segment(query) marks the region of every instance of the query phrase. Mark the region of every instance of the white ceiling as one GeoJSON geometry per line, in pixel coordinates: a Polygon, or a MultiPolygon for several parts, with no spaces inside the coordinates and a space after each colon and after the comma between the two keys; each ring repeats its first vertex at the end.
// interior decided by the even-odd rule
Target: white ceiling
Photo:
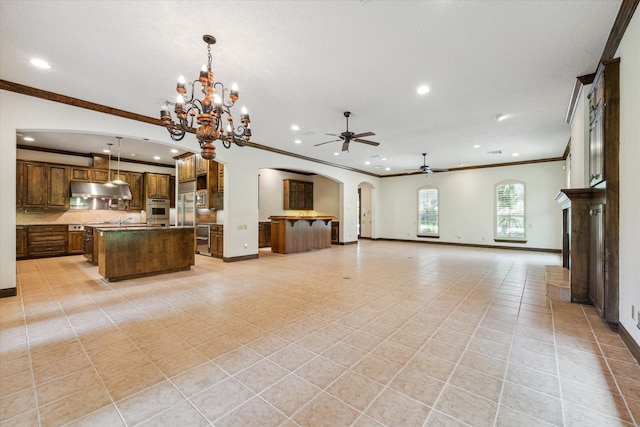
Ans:
{"type": "MultiPolygon", "coordinates": [[[[4,1],[0,2],[0,71],[1,79],[156,118],[162,101],[175,98],[175,81],[180,74],[193,81],[207,56],[202,34],[212,34],[219,41],[212,49],[215,78],[229,86],[236,81],[240,88],[239,106],[246,105],[252,117],[253,142],[282,150],[383,175],[399,173],[422,164],[421,152],[428,152],[427,163],[433,167],[445,168],[562,157],[570,136],[570,127],[564,120],[575,77],[594,72],[622,1],[240,1],[162,1],[4,1]],[[352,111],[348,129],[357,133],[370,131],[376,134],[366,139],[380,142],[379,148],[351,142],[350,152],[335,156],[342,146],[340,142],[313,147],[345,129],[344,111],[352,111]],[[44,72],[28,63],[35,57],[47,60],[53,68],[44,72]],[[418,95],[415,88],[425,83],[432,89],[427,95],[418,95]],[[501,113],[510,116],[501,122],[494,119],[501,113]],[[301,126],[297,132],[291,130],[292,123],[301,126]],[[487,154],[500,149],[503,154],[487,154]]],[[[105,139],[94,138],[95,148],[86,140],[79,147],[88,152],[104,149],[105,139]]],[[[53,143],[59,149],[77,150],[70,146],[74,138],[60,138],[53,143]]],[[[141,151],[139,159],[152,149],[132,140],[141,151]]],[[[36,144],[49,145],[43,133],[36,144]]]]}

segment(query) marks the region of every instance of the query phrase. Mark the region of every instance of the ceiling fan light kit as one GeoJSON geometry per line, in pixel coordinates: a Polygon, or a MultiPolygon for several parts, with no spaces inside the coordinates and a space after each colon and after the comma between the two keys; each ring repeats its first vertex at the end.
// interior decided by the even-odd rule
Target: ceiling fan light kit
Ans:
{"type": "Polygon", "coordinates": [[[184,98],[188,91],[183,76],[179,80],[175,89],[178,93],[174,111],[178,121],[173,121],[169,108],[170,102],[166,101],[161,108],[160,120],[167,129],[174,141],[181,141],[187,132],[195,132],[201,148],[201,156],[210,161],[216,157],[214,141],[220,140],[225,148],[229,149],[232,143],[244,147],[251,139],[250,118],[246,108],[242,108],[240,119],[240,125],[236,127],[230,110],[238,99],[239,95],[237,85],[233,84],[231,89],[226,88],[223,83],[214,81],[214,74],[211,67],[212,60],[211,46],[217,42],[214,36],[204,34],[203,39],[207,44],[208,56],[207,64],[203,65],[198,79],[188,83],[190,89],[189,100],[184,98]],[[201,86],[202,99],[198,99],[195,95],[195,89],[197,82],[201,86]],[[226,114],[227,125],[225,130],[222,118],[222,114],[226,114]],[[198,126],[194,128],[194,118],[198,126]]]}
{"type": "Polygon", "coordinates": [[[442,168],[431,168],[430,166],[426,165],[426,157],[427,153],[422,153],[423,159],[423,165],[422,165],[417,169],[406,169],[406,171],[412,171],[416,172],[419,171],[425,174],[432,174],[436,172],[444,172],[448,171],[448,169],[442,168]]]}
{"type": "Polygon", "coordinates": [[[346,131],[339,134],[330,134],[328,133],[324,135],[334,136],[338,138],[338,139],[327,141],[313,145],[318,146],[334,142],[343,141],[342,151],[349,151],[349,143],[352,141],[366,144],[379,147],[380,143],[363,139],[362,137],[372,136],[376,134],[372,132],[366,132],[357,134],[350,132],[348,126],[348,122],[351,112],[347,111],[343,113],[346,119],[346,131]]]}

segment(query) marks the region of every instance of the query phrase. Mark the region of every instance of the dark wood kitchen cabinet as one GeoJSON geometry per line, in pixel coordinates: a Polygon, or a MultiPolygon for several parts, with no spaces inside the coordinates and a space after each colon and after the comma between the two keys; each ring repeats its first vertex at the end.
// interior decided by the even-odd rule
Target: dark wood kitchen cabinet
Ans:
{"type": "Polygon", "coordinates": [[[258,238],[259,248],[266,247],[271,247],[271,222],[259,222],[258,232],[259,232],[258,238]]]}
{"type": "Polygon", "coordinates": [[[129,205],[131,210],[140,210],[144,209],[144,187],[143,174],[139,172],[130,172],[128,184],[132,195],[132,198],[129,205]]]}
{"type": "Polygon", "coordinates": [[[46,208],[48,209],[69,210],[69,166],[61,165],[47,164],[47,203],[46,208]]]}
{"type": "Polygon", "coordinates": [[[166,174],[150,173],[145,173],[145,192],[146,198],[166,199],[170,199],[170,175],[166,174]]]}
{"type": "Polygon", "coordinates": [[[210,245],[211,257],[222,258],[224,254],[223,249],[224,248],[223,241],[223,225],[210,225],[210,245]]]}
{"type": "Polygon", "coordinates": [[[283,182],[283,210],[313,210],[313,183],[309,182],[286,179],[283,182]]]}
{"type": "Polygon", "coordinates": [[[23,258],[27,256],[27,228],[24,226],[16,226],[16,258],[23,258]]]}
{"type": "Polygon", "coordinates": [[[83,239],[84,231],[68,231],[68,254],[72,255],[77,254],[83,254],[83,239]]]}
{"type": "Polygon", "coordinates": [[[30,225],[28,228],[28,257],[40,257],[66,255],[67,249],[68,225],[30,225]]]}
{"type": "Polygon", "coordinates": [[[23,200],[22,207],[27,208],[36,208],[58,210],[67,210],[69,207],[69,181],[68,166],[24,161],[23,167],[22,190],[17,193],[22,194],[23,200]]]}
{"type": "Polygon", "coordinates": [[[109,179],[109,171],[106,169],[93,168],[92,170],[91,168],[91,182],[100,183],[106,183],[109,179]]]}
{"type": "Polygon", "coordinates": [[[91,169],[87,167],[70,166],[70,180],[73,181],[87,182],[91,182],[91,169]]]}
{"type": "Polygon", "coordinates": [[[188,154],[190,155],[185,155],[179,158],[177,164],[177,169],[178,181],[179,183],[195,181],[196,177],[196,155],[192,154],[188,154]]]}

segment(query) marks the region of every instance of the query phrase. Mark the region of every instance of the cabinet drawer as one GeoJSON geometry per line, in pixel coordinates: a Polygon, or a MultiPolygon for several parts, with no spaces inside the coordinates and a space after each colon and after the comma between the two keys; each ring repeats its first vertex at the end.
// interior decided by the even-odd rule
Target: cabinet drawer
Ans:
{"type": "Polygon", "coordinates": [[[64,245],[67,241],[67,233],[34,233],[30,232],[28,240],[30,245],[35,244],[55,244],[60,243],[64,245]]]}
{"type": "Polygon", "coordinates": [[[31,225],[27,227],[29,232],[30,233],[53,232],[66,233],[68,229],[68,225],[31,225]]]}
{"type": "Polygon", "coordinates": [[[30,256],[56,255],[66,254],[66,244],[64,241],[63,243],[39,244],[29,245],[28,251],[30,256]]]}

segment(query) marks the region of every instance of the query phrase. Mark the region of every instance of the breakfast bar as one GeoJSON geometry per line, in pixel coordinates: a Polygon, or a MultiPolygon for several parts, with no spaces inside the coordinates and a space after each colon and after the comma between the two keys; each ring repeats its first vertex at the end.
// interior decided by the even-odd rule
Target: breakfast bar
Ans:
{"type": "Polygon", "coordinates": [[[287,254],[288,253],[302,252],[309,251],[331,247],[331,221],[337,218],[333,216],[271,216],[271,244],[272,252],[287,254]]]}
{"type": "Polygon", "coordinates": [[[113,281],[156,274],[187,270],[195,263],[195,236],[193,227],[140,227],[98,228],[98,273],[108,280],[113,281]]]}

